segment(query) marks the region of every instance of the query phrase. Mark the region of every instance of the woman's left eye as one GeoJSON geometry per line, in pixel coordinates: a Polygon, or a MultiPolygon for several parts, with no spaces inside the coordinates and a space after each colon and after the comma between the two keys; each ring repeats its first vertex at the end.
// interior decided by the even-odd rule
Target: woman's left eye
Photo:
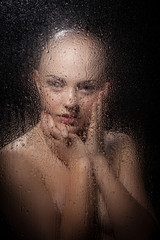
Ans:
{"type": "Polygon", "coordinates": [[[90,91],[94,90],[94,86],[85,85],[87,86],[84,86],[80,89],[83,91],[87,91],[85,92],[90,91]]]}
{"type": "Polygon", "coordinates": [[[85,86],[84,85],[83,90],[87,91],[91,88],[89,86],[85,86]]]}

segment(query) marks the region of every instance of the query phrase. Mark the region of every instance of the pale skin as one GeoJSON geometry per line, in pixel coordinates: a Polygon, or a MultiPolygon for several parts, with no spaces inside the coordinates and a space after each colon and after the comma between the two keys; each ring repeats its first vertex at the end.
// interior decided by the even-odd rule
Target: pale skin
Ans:
{"type": "Polygon", "coordinates": [[[23,233],[25,239],[60,239],[64,240],[81,239],[93,239],[95,226],[93,220],[97,214],[97,222],[100,227],[98,239],[136,239],[154,239],[158,225],[144,188],[138,157],[135,144],[129,136],[121,133],[105,132],[102,125],[103,100],[107,98],[109,83],[105,81],[103,48],[95,38],[82,35],[70,34],[70,35],[48,43],[48,52],[43,52],[39,68],[35,70],[33,76],[42,100],[42,112],[40,122],[33,130],[9,145],[2,150],[1,165],[1,187],[3,194],[1,207],[8,221],[19,233],[23,233]],[[63,114],[71,114],[64,117],[63,114]]]}

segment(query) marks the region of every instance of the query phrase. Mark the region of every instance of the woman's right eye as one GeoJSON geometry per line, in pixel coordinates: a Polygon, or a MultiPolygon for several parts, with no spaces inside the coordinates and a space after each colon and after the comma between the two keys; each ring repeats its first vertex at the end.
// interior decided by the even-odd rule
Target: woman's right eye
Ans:
{"type": "Polygon", "coordinates": [[[47,82],[49,86],[53,87],[54,88],[58,88],[56,89],[63,87],[62,84],[56,81],[52,81],[48,80],[47,82]]]}

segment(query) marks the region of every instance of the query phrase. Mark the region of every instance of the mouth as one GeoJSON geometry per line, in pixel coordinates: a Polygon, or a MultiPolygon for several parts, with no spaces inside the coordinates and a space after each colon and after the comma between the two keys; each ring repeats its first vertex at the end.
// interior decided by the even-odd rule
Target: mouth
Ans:
{"type": "Polygon", "coordinates": [[[69,125],[73,125],[77,124],[78,116],[75,114],[61,114],[63,115],[58,115],[59,118],[61,122],[63,122],[65,124],[69,125]]]}

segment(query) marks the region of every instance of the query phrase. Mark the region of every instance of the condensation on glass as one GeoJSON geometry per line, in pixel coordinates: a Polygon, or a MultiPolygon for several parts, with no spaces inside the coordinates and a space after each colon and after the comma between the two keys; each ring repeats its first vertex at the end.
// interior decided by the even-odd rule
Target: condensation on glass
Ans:
{"type": "Polygon", "coordinates": [[[113,3],[109,1],[96,2],[82,1],[75,3],[71,1],[48,1],[50,2],[29,1],[8,1],[0,3],[1,15],[2,37],[0,45],[1,57],[1,107],[0,118],[1,135],[0,144],[1,150],[0,159],[1,223],[2,232],[11,239],[62,239],[66,240],[77,239],[131,239],[134,233],[135,238],[148,234],[153,234],[156,228],[151,202],[147,196],[147,191],[151,196],[149,184],[145,179],[145,168],[149,160],[145,160],[145,142],[142,121],[142,89],[145,84],[141,81],[143,64],[142,60],[143,50],[140,35],[143,25],[140,16],[142,5],[130,3],[113,3]],[[151,222],[155,228],[146,227],[146,231],[138,225],[148,226],[147,221],[151,222]]]}

